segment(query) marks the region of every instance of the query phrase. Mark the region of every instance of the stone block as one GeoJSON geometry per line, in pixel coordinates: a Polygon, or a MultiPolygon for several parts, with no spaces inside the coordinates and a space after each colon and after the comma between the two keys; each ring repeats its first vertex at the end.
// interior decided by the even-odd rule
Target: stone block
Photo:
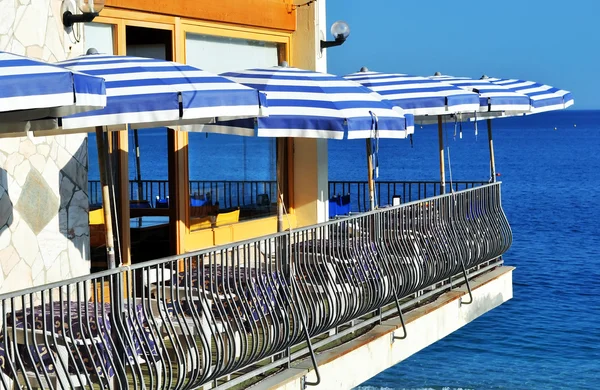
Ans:
{"type": "Polygon", "coordinates": [[[52,223],[48,225],[46,229],[39,233],[37,237],[38,244],[41,249],[42,256],[45,268],[47,269],[59,260],[60,253],[67,250],[67,243],[68,239],[58,230],[58,215],[56,221],[56,227],[52,223]]]}
{"type": "Polygon", "coordinates": [[[16,16],[16,8],[13,1],[9,0],[0,0],[0,15],[3,17],[0,17],[0,35],[6,35],[12,27],[16,16]]]}
{"type": "MultiPolygon", "coordinates": [[[[0,263],[2,267],[3,274],[8,275],[12,271],[19,261],[21,261],[20,257],[14,247],[9,246],[0,251],[0,263]]],[[[1,235],[6,233],[0,233],[1,235]]]]}
{"type": "Polygon", "coordinates": [[[6,160],[6,161],[3,168],[5,169],[8,174],[12,176],[16,167],[17,166],[23,162],[24,158],[22,155],[17,152],[10,154],[6,160]]]}
{"type": "Polygon", "coordinates": [[[20,143],[19,148],[19,152],[27,159],[31,156],[36,153],[36,148],[32,141],[30,139],[24,138],[22,139],[24,140],[20,143]]]}
{"type": "Polygon", "coordinates": [[[21,259],[25,261],[29,265],[33,264],[33,262],[39,251],[37,240],[36,236],[28,224],[21,221],[17,226],[16,230],[12,232],[12,244],[17,251],[21,259]]]}
{"type": "MultiPolygon", "coordinates": [[[[1,251],[7,248],[11,243],[12,233],[8,226],[3,226],[5,227],[0,227],[0,251],[1,251]]],[[[2,257],[0,255],[0,261],[2,261],[2,257]]]]}
{"type": "Polygon", "coordinates": [[[14,175],[15,180],[19,186],[23,187],[28,176],[28,174],[31,169],[31,165],[29,161],[25,159],[22,163],[15,167],[13,177],[14,175]]]}
{"type": "Polygon", "coordinates": [[[31,164],[37,171],[41,173],[45,168],[46,160],[43,156],[39,154],[35,154],[29,158],[29,160],[31,164]]]}
{"type": "Polygon", "coordinates": [[[16,27],[14,35],[23,45],[28,46],[35,45],[44,46],[45,42],[45,37],[48,21],[48,14],[49,4],[47,0],[31,0],[31,4],[26,8],[22,18],[16,27]],[[35,25],[35,29],[31,27],[35,25]]]}
{"type": "MultiPolygon", "coordinates": [[[[26,180],[20,197],[16,203],[15,209],[19,211],[22,219],[31,227],[33,234],[39,234],[49,222],[58,215],[59,207],[59,200],[43,177],[36,170],[30,170],[26,180]]],[[[56,172],[55,179],[58,183],[58,172],[56,172]]],[[[58,222],[56,228],[58,230],[58,222]]]]}
{"type": "Polygon", "coordinates": [[[49,156],[50,150],[50,146],[46,144],[39,144],[41,145],[37,145],[37,153],[41,155],[46,158],[47,157],[49,156]]]}
{"type": "Polygon", "coordinates": [[[31,268],[27,263],[23,261],[19,261],[9,274],[5,278],[4,283],[0,289],[0,293],[4,293],[16,291],[32,286],[33,280],[32,281],[31,268]]]}

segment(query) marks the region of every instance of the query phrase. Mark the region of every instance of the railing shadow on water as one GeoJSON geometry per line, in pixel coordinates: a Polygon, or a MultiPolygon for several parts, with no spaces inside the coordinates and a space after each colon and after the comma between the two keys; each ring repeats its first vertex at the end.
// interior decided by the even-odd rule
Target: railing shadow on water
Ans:
{"type": "Polygon", "coordinates": [[[314,350],[387,317],[398,315],[396,307],[405,308],[459,284],[463,266],[469,270],[469,277],[501,265],[501,255],[511,246],[512,234],[500,203],[500,184],[496,183],[311,226],[256,239],[116,269],[21,291],[0,295],[0,359],[2,369],[0,388],[12,388],[13,382],[25,387],[54,388],[147,388],[192,389],[209,382],[220,390],[247,383],[313,354],[314,350]],[[400,299],[402,306],[393,306],[400,299]]]}

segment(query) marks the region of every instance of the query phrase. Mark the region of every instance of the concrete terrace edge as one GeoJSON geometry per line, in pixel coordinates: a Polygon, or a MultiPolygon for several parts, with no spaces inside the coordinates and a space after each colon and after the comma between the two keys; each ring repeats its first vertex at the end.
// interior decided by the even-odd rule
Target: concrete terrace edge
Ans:
{"type": "MultiPolygon", "coordinates": [[[[464,286],[443,294],[435,301],[404,314],[408,336],[402,340],[392,340],[392,334],[397,331],[400,336],[402,332],[400,321],[396,318],[384,322],[358,338],[333,349],[317,354],[317,359],[321,376],[321,384],[307,389],[352,389],[372,377],[406,359],[417,352],[438,341],[491,310],[509,300],[513,297],[512,282],[512,273],[515,267],[503,266],[472,279],[471,284],[474,302],[470,304],[462,304],[462,300],[468,300],[468,293],[464,286]]],[[[251,387],[252,390],[297,390],[302,389],[303,376],[309,381],[315,381],[316,377],[310,359],[305,359],[288,369],[270,377],[251,387]]]]}

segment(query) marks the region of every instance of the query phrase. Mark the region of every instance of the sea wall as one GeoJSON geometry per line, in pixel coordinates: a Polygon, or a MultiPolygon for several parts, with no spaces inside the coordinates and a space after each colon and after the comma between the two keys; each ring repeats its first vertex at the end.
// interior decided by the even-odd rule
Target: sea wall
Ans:
{"type": "MultiPolygon", "coordinates": [[[[87,135],[69,135],[67,136],[0,138],[0,294],[86,274],[90,271],[87,178],[87,135]]],[[[67,35],[64,31],[61,19],[62,0],[0,0],[0,50],[53,62],[81,55],[83,51],[83,44],[76,42],[73,34],[67,35]]]]}

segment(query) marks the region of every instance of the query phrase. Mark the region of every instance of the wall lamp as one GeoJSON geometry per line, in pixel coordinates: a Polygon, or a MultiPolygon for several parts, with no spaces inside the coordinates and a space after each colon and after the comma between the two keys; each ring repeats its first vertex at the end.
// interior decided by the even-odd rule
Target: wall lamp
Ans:
{"type": "Polygon", "coordinates": [[[346,40],[350,34],[350,27],[346,22],[342,21],[336,21],[331,27],[331,32],[335,39],[335,40],[331,41],[327,41],[323,40],[320,41],[320,46],[321,50],[331,47],[338,46],[342,45],[346,40]]]}
{"type": "Polygon", "coordinates": [[[63,24],[66,28],[70,28],[76,23],[88,23],[98,16],[101,10],[104,8],[105,0],[77,0],[76,2],[81,14],[75,14],[74,0],[64,0],[63,5],[63,24]]]}

